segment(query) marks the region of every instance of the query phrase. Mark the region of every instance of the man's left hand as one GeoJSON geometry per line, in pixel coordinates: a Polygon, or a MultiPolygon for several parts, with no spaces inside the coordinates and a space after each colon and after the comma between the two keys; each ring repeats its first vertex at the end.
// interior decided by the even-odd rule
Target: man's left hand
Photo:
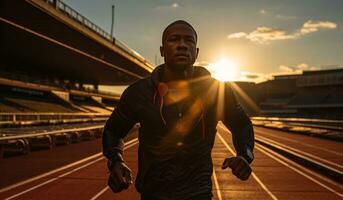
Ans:
{"type": "Polygon", "coordinates": [[[247,180],[249,177],[252,171],[252,170],[248,162],[242,156],[238,156],[236,157],[226,158],[223,163],[222,168],[223,169],[227,169],[225,168],[230,167],[232,171],[233,174],[237,177],[242,180],[247,180]]]}

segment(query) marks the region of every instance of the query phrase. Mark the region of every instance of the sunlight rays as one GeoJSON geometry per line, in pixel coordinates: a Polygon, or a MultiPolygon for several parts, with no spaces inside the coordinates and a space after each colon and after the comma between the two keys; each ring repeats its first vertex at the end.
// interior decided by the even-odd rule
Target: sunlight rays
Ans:
{"type": "Polygon", "coordinates": [[[233,61],[228,59],[224,59],[224,58],[214,63],[209,65],[208,68],[210,71],[212,75],[212,77],[222,82],[231,81],[233,81],[237,79],[238,77],[238,65],[233,61]]]}
{"type": "Polygon", "coordinates": [[[241,103],[248,106],[252,111],[257,112],[260,110],[256,103],[234,82],[227,83],[213,79],[209,76],[204,76],[194,79],[187,83],[185,82],[175,83],[176,87],[184,91],[177,95],[173,94],[173,101],[166,100],[166,105],[171,105],[189,97],[193,93],[201,92],[199,94],[195,94],[197,97],[193,99],[188,109],[184,112],[182,117],[173,122],[172,126],[165,137],[160,141],[158,147],[157,145],[158,152],[168,152],[168,154],[173,155],[172,152],[175,151],[182,146],[185,138],[195,126],[200,126],[201,121],[207,109],[211,109],[211,106],[215,106],[215,113],[214,117],[216,117],[217,121],[223,121],[228,113],[225,112],[227,106],[233,106],[226,103],[232,102],[225,98],[226,88],[227,90],[229,86],[237,96],[240,97],[241,103]]]}

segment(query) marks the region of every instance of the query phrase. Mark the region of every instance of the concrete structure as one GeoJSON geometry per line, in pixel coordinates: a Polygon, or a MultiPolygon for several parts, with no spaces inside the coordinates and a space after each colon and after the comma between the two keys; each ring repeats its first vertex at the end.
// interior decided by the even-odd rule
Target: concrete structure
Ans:
{"type": "Polygon", "coordinates": [[[305,71],[301,74],[281,75],[275,76],[273,80],[266,81],[258,84],[248,85],[243,90],[259,107],[260,111],[259,115],[288,116],[330,118],[341,118],[343,115],[343,68],[339,69],[324,70],[310,71],[305,71]]]}
{"type": "Polygon", "coordinates": [[[136,52],[114,38],[76,11],[61,1],[25,0],[5,0],[0,2],[0,31],[1,33],[0,42],[2,46],[0,51],[1,59],[1,70],[13,74],[24,74],[30,76],[36,76],[67,80],[83,84],[104,85],[126,85],[133,82],[138,79],[147,76],[154,67],[136,52]]]}

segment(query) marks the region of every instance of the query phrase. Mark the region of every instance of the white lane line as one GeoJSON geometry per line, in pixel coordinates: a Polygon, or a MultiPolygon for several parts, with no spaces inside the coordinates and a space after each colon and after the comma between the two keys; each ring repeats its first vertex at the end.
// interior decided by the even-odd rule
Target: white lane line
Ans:
{"type": "Polygon", "coordinates": [[[273,200],[278,200],[278,198],[269,190],[257,176],[253,171],[252,174],[253,177],[259,184],[270,196],[273,200]]]}
{"type": "Polygon", "coordinates": [[[25,190],[12,196],[5,198],[5,200],[9,200],[15,198],[31,191],[47,184],[57,180],[76,171],[77,171],[90,165],[103,159],[105,158],[101,157],[91,162],[81,166],[59,176],[51,179],[42,183],[25,190]]]}
{"type": "Polygon", "coordinates": [[[107,185],[104,189],[103,189],[89,200],[94,200],[101,196],[102,194],[106,192],[109,188],[107,185]]]}
{"type": "MultiPolygon", "coordinates": [[[[104,159],[104,157],[101,157],[91,162],[74,169],[73,169],[70,171],[56,177],[42,183],[34,186],[12,196],[6,198],[5,200],[9,200],[15,198],[24,194],[40,187],[57,180],[72,173],[84,168],[97,162],[104,159]]],[[[133,146],[138,143],[138,139],[136,138],[126,143],[124,148],[128,148],[133,146]]],[[[95,154],[100,156],[103,153],[98,153],[100,154],[95,154]]],[[[61,171],[61,168],[59,168],[59,171],[61,171]]],[[[58,170],[52,170],[56,172],[58,170]]],[[[61,167],[64,168],[65,170],[65,167],[61,167]]],[[[68,165],[67,165],[67,166],[71,167],[68,165]]],[[[92,155],[91,157],[93,157],[92,155]]]]}
{"type": "Polygon", "coordinates": [[[213,177],[215,185],[218,198],[218,200],[222,200],[222,198],[219,185],[215,171],[214,167],[213,169],[213,177]]]}
{"type": "MultiPolygon", "coordinates": [[[[343,166],[339,164],[332,162],[323,158],[317,156],[310,153],[305,152],[286,145],[280,143],[275,141],[262,136],[256,136],[255,135],[256,139],[262,138],[260,139],[265,140],[271,143],[273,143],[279,146],[293,151],[301,155],[301,154],[306,156],[311,157],[325,163],[335,166],[339,168],[343,168],[343,166]]],[[[332,169],[336,171],[338,171],[338,170],[333,168],[329,166],[325,166],[328,168],[332,169]]]]}
{"type": "Polygon", "coordinates": [[[331,150],[314,145],[308,144],[298,140],[286,138],[285,137],[277,136],[272,132],[270,130],[264,131],[257,129],[254,126],[255,133],[257,133],[261,134],[265,136],[268,136],[280,139],[281,140],[289,141],[295,143],[301,144],[301,145],[310,147],[316,149],[317,149],[340,156],[343,156],[343,153],[340,153],[336,151],[331,150]],[[265,133],[267,132],[271,133],[269,134],[265,133]]]}
{"type": "Polygon", "coordinates": [[[74,166],[77,165],[82,164],[80,163],[86,162],[93,159],[101,156],[102,154],[103,153],[98,153],[81,160],[75,162],[64,166],[54,170],[48,172],[37,176],[21,182],[15,184],[4,188],[0,190],[0,193],[13,189],[20,186],[31,182],[45,177],[58,172],[74,166]]]}
{"type": "MultiPolygon", "coordinates": [[[[107,186],[104,188],[94,196],[89,200],[94,200],[98,198],[110,188],[107,186]]],[[[135,145],[137,143],[134,144],[129,146],[125,146],[124,149],[125,151],[128,147],[129,148],[135,145]]]]}
{"type": "MultiPolygon", "coordinates": [[[[257,144],[256,148],[260,151],[262,152],[268,156],[272,158],[283,165],[302,175],[315,183],[316,183],[321,186],[330,191],[341,197],[343,197],[343,194],[342,194],[326,185],[320,182],[312,177],[308,175],[296,168],[283,161],[275,156],[274,155],[277,155],[276,153],[263,146],[259,144],[257,144]],[[273,155],[271,154],[275,154],[273,155]]],[[[303,169],[305,168],[301,167],[299,167],[303,169]]],[[[278,157],[281,157],[279,154],[278,157]]]]}
{"type": "MultiPolygon", "coordinates": [[[[252,174],[253,177],[257,182],[267,193],[273,200],[278,200],[278,199],[264,184],[256,175],[253,171],[252,174]]],[[[235,153],[232,149],[226,142],[222,136],[221,136],[219,132],[217,132],[217,135],[224,145],[231,153],[231,154],[235,155],[235,153]]]]}
{"type": "MultiPolygon", "coordinates": [[[[343,189],[343,185],[340,184],[322,175],[310,170],[291,160],[273,151],[262,145],[261,144],[261,148],[265,148],[264,149],[272,154],[281,160],[285,161],[285,162],[289,163],[307,173],[331,184],[332,185],[334,185],[342,189],[343,189]]],[[[260,145],[259,143],[258,145],[260,145]]]]}
{"type": "MultiPolygon", "coordinates": [[[[58,172],[72,167],[96,158],[102,156],[102,153],[98,153],[93,155],[75,162],[61,167],[43,174],[37,176],[24,181],[22,181],[4,188],[0,189],[0,193],[7,191],[20,186],[31,182],[45,177],[58,172]]],[[[124,145],[128,145],[132,143],[137,141],[137,139],[134,139],[129,141],[124,145]]]]}

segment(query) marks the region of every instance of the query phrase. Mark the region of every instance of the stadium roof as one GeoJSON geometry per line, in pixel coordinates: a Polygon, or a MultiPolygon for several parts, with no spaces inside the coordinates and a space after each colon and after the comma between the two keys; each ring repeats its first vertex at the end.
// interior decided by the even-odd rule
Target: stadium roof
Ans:
{"type": "Polygon", "coordinates": [[[323,70],[309,71],[305,71],[304,70],[303,75],[313,75],[330,73],[343,72],[343,68],[338,68],[336,69],[329,69],[323,70]]]}

